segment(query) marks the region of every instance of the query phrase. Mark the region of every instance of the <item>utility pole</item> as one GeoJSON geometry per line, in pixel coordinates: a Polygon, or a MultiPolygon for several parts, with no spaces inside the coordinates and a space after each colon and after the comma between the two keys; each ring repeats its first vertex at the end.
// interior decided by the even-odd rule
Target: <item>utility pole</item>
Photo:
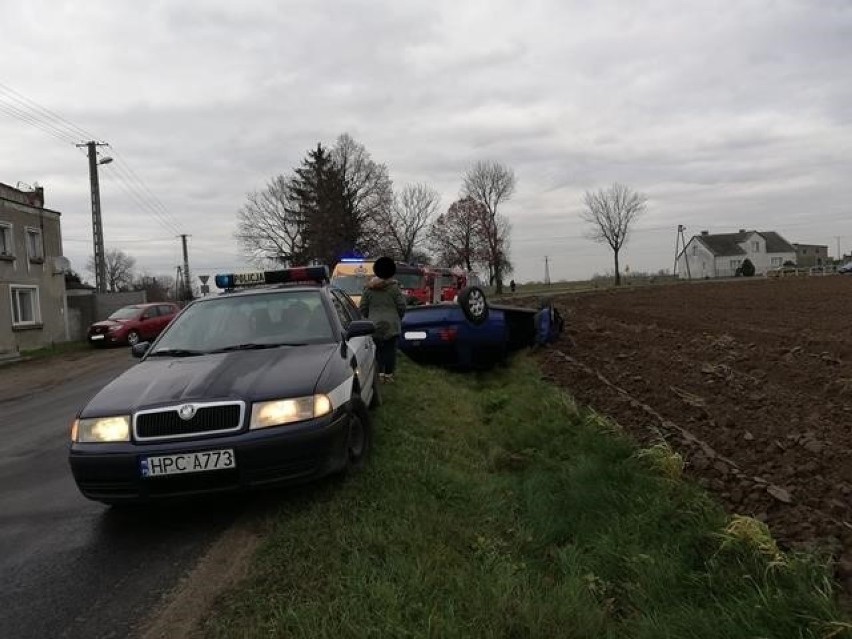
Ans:
{"type": "Polygon", "coordinates": [[[835,236],[835,238],[837,242],[837,258],[838,262],[842,261],[841,246],[840,242],[841,240],[841,236],[835,236]]]}
{"type": "Polygon", "coordinates": [[[545,255],[545,268],[544,281],[545,285],[550,286],[551,283],[549,269],[549,257],[545,255]]]}
{"type": "Polygon", "coordinates": [[[180,290],[182,286],[182,269],[180,265],[176,266],[175,290],[174,294],[174,298],[177,302],[181,300],[180,290]]]}
{"type": "Polygon", "coordinates": [[[682,231],[683,226],[679,224],[677,229],[676,236],[673,271],[672,272],[674,276],[677,276],[678,269],[677,260],[679,254],[680,234],[682,231]]]}
{"type": "Polygon", "coordinates": [[[187,234],[181,234],[180,236],[182,241],[183,259],[183,275],[187,301],[192,299],[192,292],[188,258],[187,239],[187,234]]]}
{"type": "Polygon", "coordinates": [[[94,262],[97,293],[105,293],[107,288],[106,275],[105,253],[100,201],[98,171],[98,164],[107,164],[113,160],[107,156],[99,161],[97,157],[97,147],[107,144],[90,141],[83,144],[77,144],[76,147],[86,147],[88,153],[93,232],[94,256],[94,262]]]}
{"type": "Polygon", "coordinates": [[[684,253],[684,262],[686,266],[688,279],[691,279],[691,275],[689,261],[689,257],[685,253],[687,243],[685,239],[684,232],[686,227],[680,224],[679,223],[676,236],[675,257],[673,272],[675,276],[678,274],[677,261],[681,249],[684,253]]]}

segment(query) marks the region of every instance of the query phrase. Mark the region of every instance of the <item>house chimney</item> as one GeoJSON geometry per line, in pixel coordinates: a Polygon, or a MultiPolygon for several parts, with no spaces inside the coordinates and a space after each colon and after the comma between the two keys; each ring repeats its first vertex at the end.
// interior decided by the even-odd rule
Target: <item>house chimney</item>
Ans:
{"type": "Polygon", "coordinates": [[[702,230],[701,233],[702,236],[707,236],[709,235],[709,231],[707,230],[702,230]]]}
{"type": "Polygon", "coordinates": [[[40,208],[44,208],[44,188],[40,186],[35,186],[35,193],[33,198],[34,202],[34,206],[40,208]]]}

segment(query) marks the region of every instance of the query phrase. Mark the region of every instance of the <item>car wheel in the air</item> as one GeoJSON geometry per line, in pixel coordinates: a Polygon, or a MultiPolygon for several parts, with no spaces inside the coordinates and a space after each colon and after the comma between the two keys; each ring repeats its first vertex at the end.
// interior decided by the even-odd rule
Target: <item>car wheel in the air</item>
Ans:
{"type": "Polygon", "coordinates": [[[489,310],[487,301],[483,290],[476,286],[469,286],[461,290],[458,295],[458,303],[468,321],[475,325],[482,325],[488,318],[489,310]]]}

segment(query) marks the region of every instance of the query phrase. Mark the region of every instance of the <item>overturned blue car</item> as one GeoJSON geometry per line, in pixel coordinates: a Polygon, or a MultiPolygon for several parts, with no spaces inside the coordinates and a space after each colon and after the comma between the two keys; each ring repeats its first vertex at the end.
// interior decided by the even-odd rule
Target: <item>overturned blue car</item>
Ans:
{"type": "Polygon", "coordinates": [[[541,301],[538,310],[501,304],[489,304],[482,288],[471,286],[460,291],[456,302],[409,307],[402,321],[402,332],[399,339],[399,349],[415,362],[461,369],[486,369],[505,360],[510,353],[528,347],[550,343],[556,340],[564,328],[564,320],[550,301],[541,301]]]}

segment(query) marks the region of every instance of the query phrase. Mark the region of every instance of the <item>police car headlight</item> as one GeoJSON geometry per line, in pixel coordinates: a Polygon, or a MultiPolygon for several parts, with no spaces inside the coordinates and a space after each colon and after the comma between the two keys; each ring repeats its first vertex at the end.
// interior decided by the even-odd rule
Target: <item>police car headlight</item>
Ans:
{"type": "Polygon", "coordinates": [[[252,408],[252,413],[250,425],[250,429],[256,429],[287,424],[323,416],[331,412],[331,403],[328,397],[322,394],[305,397],[255,403],[252,408]]]}
{"type": "Polygon", "coordinates": [[[130,441],[130,416],[112,416],[87,419],[78,419],[73,423],[71,436],[73,441],[83,443],[93,443],[126,442],[130,441]]]}

